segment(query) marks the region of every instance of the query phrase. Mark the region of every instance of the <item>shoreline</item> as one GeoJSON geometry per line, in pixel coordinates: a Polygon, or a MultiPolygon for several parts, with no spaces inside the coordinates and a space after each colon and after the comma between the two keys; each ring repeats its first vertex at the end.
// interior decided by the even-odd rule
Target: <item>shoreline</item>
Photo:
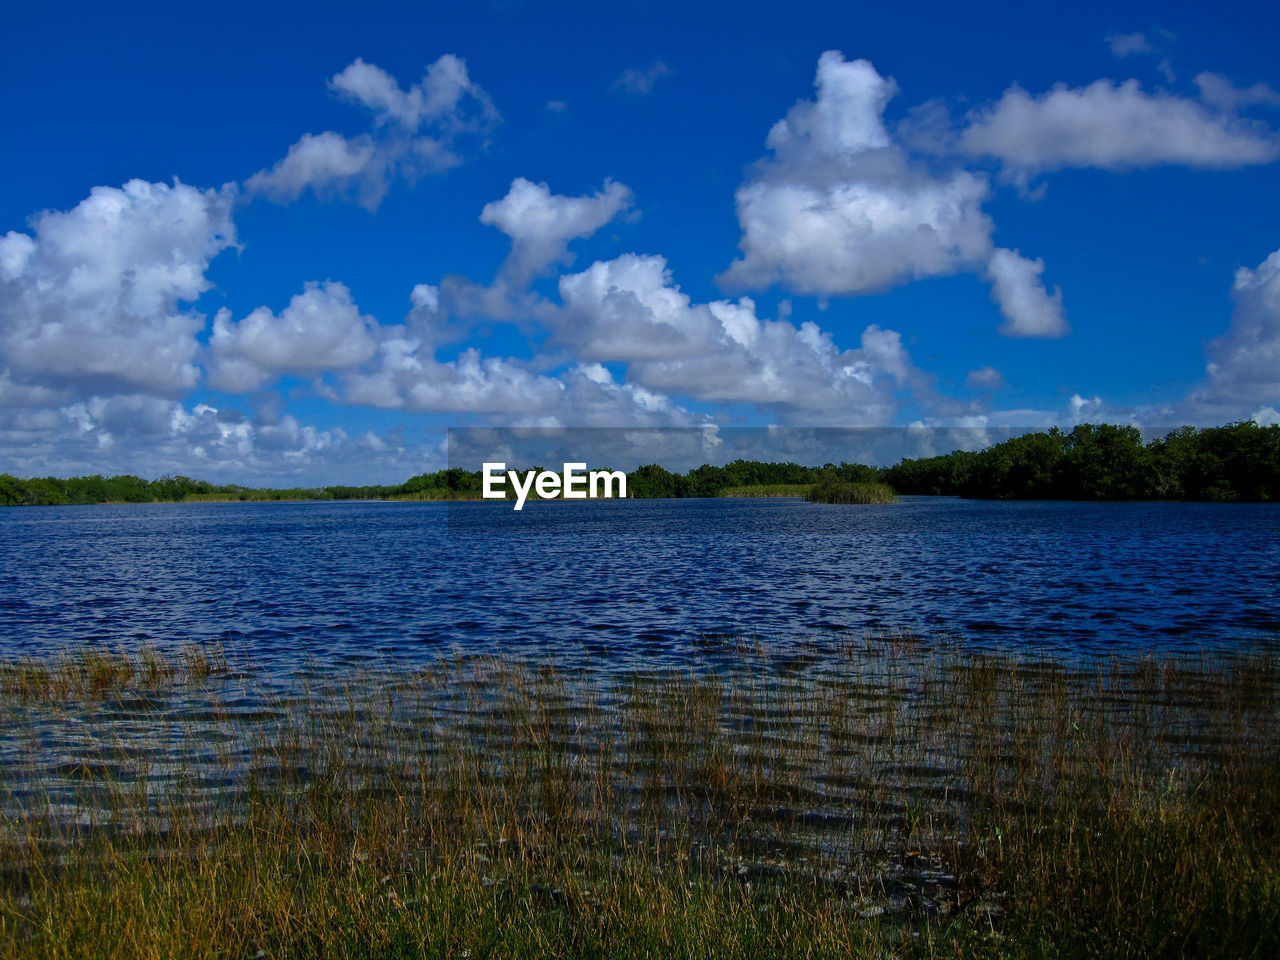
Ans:
{"type": "Polygon", "coordinates": [[[123,655],[82,650],[39,661],[0,660],[4,817],[0,831],[0,942],[11,956],[53,955],[81,944],[75,955],[160,957],[200,938],[210,953],[393,956],[438,952],[504,956],[598,955],[835,956],[878,950],[909,956],[1160,953],[1174,937],[1197,956],[1265,953],[1280,931],[1280,831],[1272,814],[1280,797],[1280,659],[1273,643],[1237,652],[1156,658],[1129,655],[1078,667],[1011,653],[974,654],[902,634],[853,641],[829,660],[803,667],[744,648],[733,671],[702,676],[675,669],[595,678],[541,661],[455,655],[410,670],[301,672],[295,685],[274,686],[248,662],[203,649],[123,655]]]}

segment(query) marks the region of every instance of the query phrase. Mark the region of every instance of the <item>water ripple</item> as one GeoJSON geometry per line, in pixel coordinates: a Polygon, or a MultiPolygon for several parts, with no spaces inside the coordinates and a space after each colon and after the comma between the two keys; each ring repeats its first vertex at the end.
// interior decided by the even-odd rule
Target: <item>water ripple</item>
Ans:
{"type": "Polygon", "coordinates": [[[331,503],[124,505],[0,510],[0,649],[29,654],[71,644],[176,646],[190,642],[222,643],[263,660],[294,664],[300,659],[429,658],[452,647],[491,653],[517,648],[555,656],[681,664],[704,656],[701,639],[713,633],[780,643],[857,631],[905,628],[992,643],[1036,644],[1055,650],[1095,652],[1124,647],[1191,648],[1280,631],[1280,505],[1013,503],[907,497],[895,506],[844,508],[781,500],[645,501],[529,504],[519,515],[502,504],[331,503]]]}

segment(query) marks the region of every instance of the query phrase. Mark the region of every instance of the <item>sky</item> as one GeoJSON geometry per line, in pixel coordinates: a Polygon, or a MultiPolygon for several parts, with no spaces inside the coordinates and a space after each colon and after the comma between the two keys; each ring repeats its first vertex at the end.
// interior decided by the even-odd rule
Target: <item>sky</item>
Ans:
{"type": "Polygon", "coordinates": [[[962,4],[551,2],[343,4],[26,4],[7,12],[0,51],[0,471],[22,476],[133,473],[259,484],[391,483],[446,465],[448,428],[878,427],[1039,428],[1106,421],[1155,428],[1280,419],[1280,18],[1275,4],[962,4]]]}

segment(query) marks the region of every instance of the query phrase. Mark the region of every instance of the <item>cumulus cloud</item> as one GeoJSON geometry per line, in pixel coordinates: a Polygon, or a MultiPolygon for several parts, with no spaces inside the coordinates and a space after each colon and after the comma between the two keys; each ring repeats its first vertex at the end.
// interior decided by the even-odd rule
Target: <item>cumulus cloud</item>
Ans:
{"type": "Polygon", "coordinates": [[[653,391],[722,404],[752,404],[792,422],[818,420],[834,424],[887,422],[895,406],[893,390],[919,379],[896,332],[872,326],[863,331],[860,348],[841,351],[817,324],[761,319],[751,298],[696,304],[673,283],[663,257],[628,254],[611,261],[594,263],[588,270],[562,278],[560,286],[565,311],[558,319],[558,338],[571,345],[575,355],[599,361],[628,362],[627,382],[653,391]]]}
{"type": "Polygon", "coordinates": [[[0,396],[27,393],[28,403],[59,396],[140,392],[174,396],[192,388],[198,380],[196,335],[205,327],[205,316],[184,306],[198,299],[211,286],[204,273],[213,257],[236,242],[231,214],[235,189],[202,190],[176,182],[171,185],[132,180],[121,188],[97,187],[71,211],[46,211],[33,218],[31,235],[11,231],[0,240],[0,386],[0,396]]]}
{"type": "Polygon", "coordinates": [[[569,241],[591,235],[633,204],[632,190],[622,184],[606,180],[602,189],[591,196],[570,197],[551,194],[547,183],[535,183],[518,176],[503,199],[488,203],[482,210],[480,222],[496,227],[512,239],[512,248],[503,269],[509,284],[522,286],[553,264],[565,261],[569,241]]]}
{"type": "Polygon", "coordinates": [[[1135,79],[1121,83],[1101,79],[1083,88],[1073,88],[1060,83],[1037,97],[1016,86],[1007,90],[998,102],[970,113],[954,147],[964,155],[997,157],[1013,177],[1024,178],[1048,171],[1074,167],[1096,167],[1111,171],[1172,164],[1207,169],[1229,169],[1275,161],[1280,155],[1280,137],[1267,126],[1223,109],[1224,98],[1213,81],[1207,81],[1214,102],[1202,102],[1161,92],[1147,93],[1135,79]]]}
{"type": "Polygon", "coordinates": [[[629,382],[619,382],[604,365],[597,363],[576,365],[560,377],[565,386],[563,401],[564,410],[557,418],[561,423],[590,427],[681,427],[704,423],[708,418],[691,413],[668,396],[629,382]]]}
{"type": "Polygon", "coordinates": [[[360,314],[348,288],[339,282],[308,283],[303,293],[294,296],[279,316],[262,306],[237,323],[232,320],[230,312],[224,309],[216,315],[208,348],[212,359],[209,375],[210,385],[234,394],[259,388],[287,373],[309,375],[353,368],[370,359],[377,349],[376,321],[360,314]]]}
{"type": "Polygon", "coordinates": [[[743,230],[742,255],[721,278],[728,287],[764,288],[776,283],[794,292],[821,295],[870,293],[912,280],[950,273],[979,264],[989,249],[990,223],[979,207],[987,192],[984,181],[961,172],[946,182],[904,184],[864,181],[818,187],[799,183],[754,183],[737,191],[738,215],[743,230]]]}
{"type": "Polygon", "coordinates": [[[15,383],[7,369],[0,369],[0,410],[8,408],[28,407],[32,408],[43,407],[64,401],[68,395],[68,391],[49,388],[36,383],[15,383]]]}
{"type": "Polygon", "coordinates": [[[1237,87],[1226,77],[1212,72],[1202,72],[1195,77],[1194,82],[1200,90],[1200,99],[1208,105],[1226,113],[1234,113],[1240,110],[1259,105],[1270,106],[1280,106],[1280,94],[1265,83],[1257,83],[1247,88],[1237,87]]]}
{"type": "Polygon", "coordinates": [[[214,482],[272,486],[395,483],[415,474],[445,467],[443,445],[430,433],[418,441],[401,430],[353,434],[339,427],[319,427],[275,410],[248,415],[238,410],[200,402],[193,405],[140,395],[89,398],[67,406],[36,411],[0,411],[0,458],[19,476],[135,473],[146,478],[180,474],[214,482]]]}
{"type": "Polygon", "coordinates": [[[697,419],[669,398],[634,384],[618,382],[602,364],[575,364],[557,377],[535,372],[524,363],[509,358],[485,357],[474,347],[463,351],[455,360],[443,361],[436,358],[428,346],[410,337],[392,337],[382,342],[375,363],[343,378],[341,393],[333,396],[341,402],[414,412],[464,414],[499,421],[505,425],[556,426],[688,425],[697,419]]]}
{"type": "Polygon", "coordinates": [[[1088,398],[1076,393],[1069,398],[1065,422],[1070,425],[1091,422],[1120,422],[1124,418],[1114,415],[1108,415],[1108,406],[1101,396],[1095,396],[1088,398]]]}
{"type": "Polygon", "coordinates": [[[377,355],[369,367],[342,377],[342,391],[334,397],[346,403],[418,412],[496,414],[512,411],[539,413],[557,408],[562,386],[553,378],[531,372],[521,364],[502,357],[484,357],[477,348],[466,349],[453,361],[439,361],[429,346],[412,337],[390,335],[379,345],[377,355]]]}
{"type": "Polygon", "coordinates": [[[611,182],[591,197],[556,197],[547,186],[518,178],[505,198],[486,206],[481,219],[512,236],[512,254],[491,288],[453,277],[414,288],[413,307],[403,327],[385,328],[375,359],[342,377],[332,396],[344,402],[423,412],[460,413],[538,424],[613,425],[637,423],[678,424],[695,421],[673,398],[687,397],[719,404],[753,404],[797,420],[815,417],[830,423],[880,423],[892,414],[895,390],[921,383],[896,332],[869,327],[856,350],[840,350],[819,326],[760,319],[750,298],[696,304],[674,282],[664,257],[629,253],[559,278],[560,305],[519,288],[519,284],[564,257],[568,240],[590,234],[630,205],[630,190],[611,182]],[[451,316],[461,311],[507,320],[518,314],[553,332],[551,343],[571,359],[568,369],[554,377],[537,371],[553,364],[549,356],[531,362],[483,355],[474,347],[447,361],[435,355],[451,316]],[[607,364],[627,364],[624,381],[607,364]]]}
{"type": "Polygon", "coordinates": [[[453,55],[444,55],[428,66],[422,80],[405,90],[386,71],[359,58],[330,80],[329,87],[341,96],[372,111],[379,125],[396,125],[415,132],[428,123],[438,123],[451,130],[469,124],[464,112],[468,99],[480,122],[492,122],[496,112],[486,92],[470,79],[464,61],[453,55]]]}
{"type": "Polygon", "coordinates": [[[331,131],[318,134],[304,134],[289,150],[286,156],[267,171],[262,171],[249,178],[246,185],[251,191],[260,192],[279,202],[295,200],[309,187],[320,193],[329,191],[335,194],[354,184],[368,202],[376,206],[385,192],[388,173],[385,162],[375,162],[376,149],[372,137],[364,135],[349,139],[331,131]]]}
{"type": "Polygon", "coordinates": [[[60,407],[0,412],[0,458],[19,476],[134,473],[151,479],[166,474],[183,474],[217,482],[272,483],[397,482],[421,469],[431,450],[410,448],[394,434],[352,437],[340,428],[321,429],[290,416],[249,417],[237,410],[199,403],[192,406],[152,396],[130,394],[107,397],[95,396],[60,407]]]}
{"type": "Polygon", "coordinates": [[[511,248],[492,283],[485,285],[459,275],[447,275],[437,284],[422,287],[429,299],[417,302],[407,321],[414,335],[436,345],[463,337],[477,320],[512,322],[527,328],[557,313],[557,307],[529,288],[533,278],[549,273],[553,265],[573,262],[568,247],[572,240],[585,238],[629,208],[634,200],[629,187],[609,180],[593,195],[573,197],[552,194],[546,183],[534,183],[524,178],[516,178],[505,196],[484,206],[480,218],[483,223],[499,228],[511,238],[511,248]]]}
{"type": "Polygon", "coordinates": [[[635,385],[616,383],[607,369],[597,364],[575,364],[556,377],[537,371],[529,361],[486,355],[472,346],[451,359],[441,359],[435,351],[454,335],[446,308],[447,292],[437,285],[417,284],[410,293],[412,307],[403,325],[382,325],[360,314],[347,289],[339,283],[311,284],[278,317],[263,307],[235,325],[225,313],[216,318],[209,351],[214,360],[210,383],[232,392],[261,388],[283,372],[304,373],[334,372],[334,379],[316,382],[319,392],[333,402],[411,412],[467,416],[538,425],[685,424],[692,416],[670,400],[635,385]]]}
{"type": "MultiPolygon", "coordinates": [[[[405,318],[405,326],[409,334],[423,343],[438,346],[465,340],[472,331],[469,316],[459,316],[450,308],[457,308],[466,298],[465,294],[455,288],[455,284],[470,284],[460,278],[447,278],[443,286],[421,283],[414,286],[410,293],[411,309],[405,318]]],[[[485,289],[472,284],[475,289],[485,289]]],[[[472,302],[471,307],[479,306],[472,302]]]]}
{"type": "Polygon", "coordinates": [[[797,292],[821,295],[866,293],[911,280],[980,267],[990,257],[992,222],[980,209],[989,189],[984,178],[965,171],[935,174],[913,163],[889,135],[881,113],[898,88],[892,79],[882,78],[868,61],[845,61],[840,52],[828,51],[818,60],[815,100],[798,102],[769,132],[766,143],[774,156],[761,162],[736,195],[743,255],[719,278],[726,287],[761,288],[776,284],[797,292]]]}
{"type": "Polygon", "coordinates": [[[615,92],[619,91],[640,96],[647,96],[651,94],[658,80],[670,74],[671,70],[663,61],[658,60],[645,69],[627,69],[612,83],[612,88],[615,92]]]}
{"type": "Polygon", "coordinates": [[[883,110],[899,90],[893,78],[882,78],[870,62],[864,60],[846,61],[838,51],[826,51],[820,56],[815,81],[817,96],[814,101],[798,101],[783,119],[772,127],[766,139],[766,146],[778,153],[784,162],[790,156],[799,155],[806,167],[813,162],[812,154],[822,157],[835,157],[890,146],[890,140],[882,119],[883,110]]]}
{"type": "Polygon", "coordinates": [[[829,334],[810,321],[797,327],[785,321],[760,320],[754,317],[754,303],[747,297],[732,305],[722,305],[715,313],[734,316],[741,326],[754,319],[749,342],[734,340],[726,325],[720,350],[690,358],[634,363],[629,375],[648,387],[724,404],[747,404],[773,412],[782,423],[869,425],[890,423],[897,406],[893,387],[906,385],[912,368],[898,333],[871,325],[863,332],[859,349],[840,350],[829,334]]]}
{"type": "Polygon", "coordinates": [[[1255,269],[1242,268],[1237,272],[1232,291],[1235,306],[1229,330],[1208,346],[1209,360],[1203,381],[1189,396],[1186,408],[1192,419],[1219,422],[1263,411],[1280,403],[1280,250],[1276,250],[1255,269]]]}
{"type": "Polygon", "coordinates": [[[997,303],[1006,321],[999,332],[1005,336],[1050,338],[1064,336],[1069,330],[1063,310],[1061,289],[1056,287],[1051,295],[1040,280],[1045,265],[1042,259],[1030,260],[1023,257],[1016,251],[1000,248],[995,251],[988,265],[987,275],[992,283],[992,297],[997,303]]]}
{"type": "Polygon", "coordinates": [[[422,176],[447,170],[462,161],[454,149],[457,139],[465,134],[484,135],[499,121],[498,113],[486,91],[470,79],[464,60],[447,54],[428,66],[422,80],[405,89],[387,72],[358,58],[330,80],[329,87],[339,97],[373,114],[373,131],[349,138],[332,131],[305,135],[291,146],[286,156],[270,168],[258,172],[246,181],[247,189],[280,203],[292,202],[308,189],[323,197],[353,195],[365,208],[376,209],[396,175],[412,181],[422,176]]]}
{"type": "Polygon", "coordinates": [[[664,257],[626,254],[609,261],[595,263],[585,271],[561,277],[558,287],[565,310],[551,319],[559,338],[577,357],[587,360],[624,361],[686,357],[711,350],[718,325],[706,304],[694,308],[689,297],[673,284],[664,257]]]}

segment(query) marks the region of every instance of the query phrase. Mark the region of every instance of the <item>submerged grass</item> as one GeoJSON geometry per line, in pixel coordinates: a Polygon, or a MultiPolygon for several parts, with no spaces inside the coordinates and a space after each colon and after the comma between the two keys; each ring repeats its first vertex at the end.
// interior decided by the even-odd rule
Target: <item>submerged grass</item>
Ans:
{"type": "Polygon", "coordinates": [[[45,658],[29,657],[0,661],[0,697],[6,705],[23,704],[33,701],[47,703],[120,693],[127,690],[174,684],[180,678],[191,681],[229,673],[227,654],[220,645],[206,646],[190,644],[171,654],[152,648],[143,648],[135,653],[86,647],[45,658]]]}
{"type": "Polygon", "coordinates": [[[883,483],[830,481],[822,481],[812,486],[805,496],[807,501],[830,504],[882,504],[895,502],[898,498],[892,487],[883,483]]]}
{"type": "Polygon", "coordinates": [[[1280,947],[1280,661],[1271,649],[1161,659],[1129,657],[1072,665],[887,636],[851,644],[837,657],[776,659],[747,648],[731,673],[651,672],[581,674],[542,664],[457,656],[418,670],[300,672],[287,683],[219,657],[76,653],[43,668],[29,660],[0,668],[0,957],[439,957],[1274,956],[1280,947]]]}

